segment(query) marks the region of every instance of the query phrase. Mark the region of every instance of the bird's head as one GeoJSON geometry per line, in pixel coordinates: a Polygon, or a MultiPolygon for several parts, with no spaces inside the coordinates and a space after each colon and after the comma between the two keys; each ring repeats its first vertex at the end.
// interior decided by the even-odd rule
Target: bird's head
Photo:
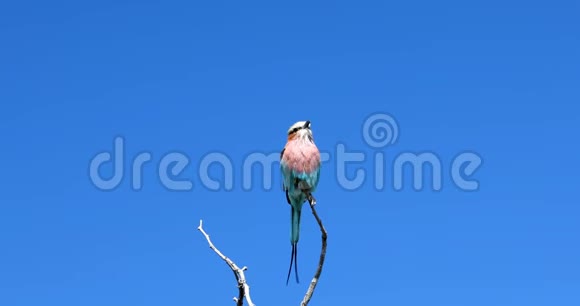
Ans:
{"type": "Polygon", "coordinates": [[[292,125],[288,130],[288,136],[289,140],[292,139],[308,139],[312,141],[313,137],[313,136],[311,128],[311,122],[307,120],[308,121],[299,121],[292,125]]]}

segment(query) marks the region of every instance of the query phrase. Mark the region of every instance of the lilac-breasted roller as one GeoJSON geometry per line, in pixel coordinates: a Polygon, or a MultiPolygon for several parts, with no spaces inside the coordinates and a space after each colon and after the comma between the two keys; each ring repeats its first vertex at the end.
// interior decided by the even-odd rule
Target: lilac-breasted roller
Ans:
{"type": "Polygon", "coordinates": [[[294,263],[296,282],[299,283],[297,263],[297,244],[299,239],[301,210],[304,203],[316,189],[319,179],[321,162],[320,153],[314,142],[310,121],[299,121],[292,125],[288,131],[288,139],[284,148],[281,152],[280,162],[283,179],[283,188],[286,195],[287,202],[291,207],[291,231],[290,240],[292,247],[291,260],[287,280],[287,285],[291,272],[293,263],[294,263]]]}

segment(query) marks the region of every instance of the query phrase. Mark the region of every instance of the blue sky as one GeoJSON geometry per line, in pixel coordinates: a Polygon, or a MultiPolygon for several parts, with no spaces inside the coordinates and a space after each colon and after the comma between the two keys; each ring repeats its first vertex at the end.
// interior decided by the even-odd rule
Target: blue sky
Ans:
{"type": "MultiPolygon", "coordinates": [[[[300,284],[284,285],[290,256],[290,210],[279,187],[276,167],[273,188],[242,189],[242,163],[249,154],[278,152],[284,146],[287,128],[296,121],[310,119],[318,147],[331,153],[339,143],[366,156],[365,162],[347,166],[349,178],[361,167],[372,174],[374,153],[385,152],[388,187],[393,159],[403,152],[432,152],[442,161],[443,189],[412,190],[412,171],[407,170],[404,190],[374,190],[371,176],[359,189],[347,190],[339,184],[334,158],[324,164],[317,193],[318,210],[329,232],[327,263],[310,305],[352,304],[365,305],[580,305],[580,208],[578,198],[578,111],[580,71],[579,4],[575,1],[420,1],[400,3],[335,1],[282,4],[271,2],[112,1],[68,2],[20,1],[0,5],[0,135],[2,139],[0,183],[0,304],[8,306],[49,305],[227,305],[237,292],[231,271],[209,248],[196,228],[200,218],[217,246],[240,265],[246,265],[254,302],[259,305],[298,305],[317,264],[321,235],[308,208],[303,214],[299,253],[300,284]],[[108,192],[94,187],[89,176],[89,162],[98,152],[111,151],[117,135],[125,138],[124,178],[119,186],[108,192]],[[228,156],[234,165],[233,190],[212,191],[205,188],[198,174],[200,159],[216,151],[228,156]],[[386,148],[371,148],[362,138],[362,122],[376,112],[391,114],[400,129],[396,143],[386,148]],[[170,191],[160,183],[157,165],[165,154],[179,151],[192,160],[179,177],[191,180],[195,188],[189,191],[170,191]],[[484,161],[472,177],[481,184],[476,192],[457,189],[449,175],[454,156],[465,151],[476,152],[484,161]],[[142,190],[131,189],[131,161],[140,152],[150,152],[153,161],[144,166],[142,190]]],[[[209,173],[216,179],[224,173],[214,166],[209,173]]],[[[103,167],[103,177],[112,174],[111,165],[103,167]]],[[[263,180],[257,170],[254,182],[263,180]]]]}

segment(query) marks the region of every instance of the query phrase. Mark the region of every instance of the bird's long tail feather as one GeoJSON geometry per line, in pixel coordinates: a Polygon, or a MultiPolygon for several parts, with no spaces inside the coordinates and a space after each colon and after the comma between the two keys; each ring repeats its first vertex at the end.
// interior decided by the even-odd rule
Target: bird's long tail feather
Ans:
{"type": "Polygon", "coordinates": [[[290,276],[292,269],[293,263],[294,263],[296,278],[297,283],[298,282],[297,267],[297,263],[295,262],[296,258],[296,254],[297,244],[293,243],[292,245],[292,249],[290,266],[288,272],[286,285],[288,285],[290,276]]]}
{"type": "Polygon", "coordinates": [[[292,247],[291,260],[287,278],[287,286],[288,284],[293,264],[295,272],[296,282],[299,283],[298,269],[297,266],[297,244],[299,239],[300,223],[301,210],[294,207],[292,207],[291,216],[291,241],[292,247]]]}

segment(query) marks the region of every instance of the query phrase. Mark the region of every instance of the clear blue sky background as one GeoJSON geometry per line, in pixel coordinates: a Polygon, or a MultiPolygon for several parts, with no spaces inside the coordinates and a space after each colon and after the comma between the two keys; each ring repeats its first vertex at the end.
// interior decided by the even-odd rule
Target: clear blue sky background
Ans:
{"type": "MultiPolygon", "coordinates": [[[[257,187],[242,190],[242,162],[250,152],[278,152],[284,146],[287,128],[297,120],[312,120],[316,142],[322,151],[332,151],[338,143],[367,154],[368,160],[359,166],[371,172],[374,150],[362,141],[361,125],[370,114],[384,111],[395,117],[401,130],[397,143],[386,149],[388,163],[399,153],[429,151],[439,154],[443,167],[443,189],[414,191],[407,175],[405,189],[376,191],[370,179],[354,192],[339,186],[333,161],[325,162],[318,193],[318,209],[330,233],[326,266],[311,305],[526,305],[580,305],[580,220],[578,143],[580,62],[579,5],[577,1],[467,1],[359,2],[334,1],[295,3],[214,1],[210,3],[135,1],[17,1],[0,5],[0,210],[0,306],[68,305],[230,305],[236,290],[232,272],[209,248],[196,228],[201,218],[219,248],[241,265],[249,266],[247,276],[257,305],[298,305],[318,261],[320,234],[309,209],[304,212],[299,257],[301,284],[284,285],[289,261],[289,208],[278,186],[278,169],[272,191],[257,187]],[[117,134],[126,138],[125,178],[115,190],[106,192],[93,186],[88,174],[90,158],[102,151],[110,151],[117,134]],[[197,171],[201,157],[214,151],[230,155],[236,169],[232,191],[210,191],[203,187],[197,171]],[[155,168],[164,154],[177,151],[188,155],[192,162],[179,177],[191,179],[195,189],[185,192],[169,191],[161,185],[155,168]],[[454,155],[466,150],[477,152],[485,161],[473,177],[481,183],[478,192],[464,192],[454,186],[448,171],[454,155]],[[144,168],[142,191],[131,190],[131,158],[143,150],[152,153],[153,161],[144,168]]],[[[214,166],[210,173],[218,179],[223,171],[214,166]]],[[[103,177],[112,173],[110,165],[103,168],[103,177]]],[[[358,165],[350,165],[347,172],[353,176],[358,165]]],[[[254,180],[259,183],[263,176],[256,170],[254,180]]]]}

